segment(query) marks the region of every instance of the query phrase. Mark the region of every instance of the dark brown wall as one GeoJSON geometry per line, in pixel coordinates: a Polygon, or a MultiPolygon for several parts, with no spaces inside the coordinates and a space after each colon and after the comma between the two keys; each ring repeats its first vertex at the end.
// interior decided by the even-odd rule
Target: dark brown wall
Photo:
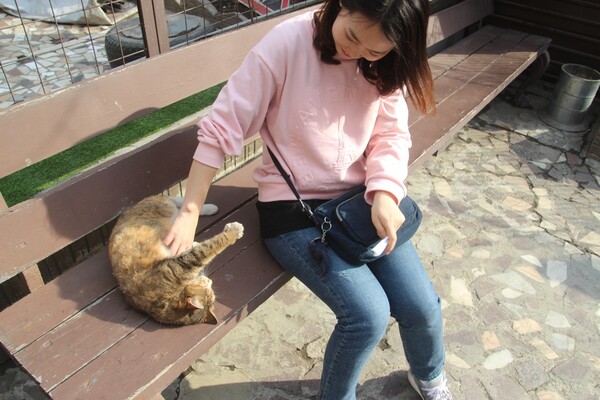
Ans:
{"type": "Polygon", "coordinates": [[[596,0],[494,0],[494,16],[488,20],[495,25],[512,28],[552,38],[552,44],[550,48],[551,63],[547,76],[551,79],[556,79],[560,72],[560,66],[565,63],[575,63],[587,66],[600,71],[600,1],[596,0]]]}

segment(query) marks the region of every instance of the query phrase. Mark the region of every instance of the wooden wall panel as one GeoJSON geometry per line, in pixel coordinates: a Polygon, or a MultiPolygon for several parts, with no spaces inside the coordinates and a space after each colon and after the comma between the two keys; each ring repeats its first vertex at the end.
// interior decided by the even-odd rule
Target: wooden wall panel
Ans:
{"type": "Polygon", "coordinates": [[[559,76],[561,65],[565,63],[575,63],[584,65],[600,71],[600,2],[596,0],[494,0],[494,15],[487,21],[495,25],[507,27],[548,37],[552,39],[552,44],[549,50],[551,57],[551,64],[546,77],[554,80],[559,76]]]}

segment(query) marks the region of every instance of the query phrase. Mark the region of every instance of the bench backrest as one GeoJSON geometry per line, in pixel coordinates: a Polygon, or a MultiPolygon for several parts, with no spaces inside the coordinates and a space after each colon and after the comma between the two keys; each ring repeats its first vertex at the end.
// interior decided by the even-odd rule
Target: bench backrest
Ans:
{"type": "MultiPolygon", "coordinates": [[[[306,10],[301,10],[252,25],[125,67],[58,92],[10,108],[0,114],[0,177],[6,176],[155,109],[160,108],[226,80],[240,64],[245,55],[264,34],[276,24],[306,10]]],[[[0,283],[26,270],[45,258],[112,220],[125,208],[151,194],[160,193],[186,177],[196,142],[196,132],[192,125],[167,133],[131,151],[104,162],[37,195],[33,198],[0,212],[0,283]]],[[[492,12],[492,0],[466,0],[431,17],[428,38],[430,46],[479,21],[492,12]]]]}

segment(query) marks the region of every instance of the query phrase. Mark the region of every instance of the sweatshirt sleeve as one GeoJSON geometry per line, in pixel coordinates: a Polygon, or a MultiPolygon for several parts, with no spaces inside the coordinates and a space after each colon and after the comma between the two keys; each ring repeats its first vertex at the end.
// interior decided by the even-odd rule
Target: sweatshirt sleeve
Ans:
{"type": "Polygon", "coordinates": [[[408,109],[406,101],[401,91],[381,99],[378,113],[373,134],[366,149],[367,162],[366,183],[367,190],[365,195],[368,203],[372,204],[375,191],[386,191],[392,194],[396,199],[397,203],[406,196],[407,190],[404,182],[408,174],[409,150],[411,146],[411,140],[408,128],[408,109]]]}
{"type": "Polygon", "coordinates": [[[202,163],[217,168],[221,166],[225,155],[236,156],[241,154],[244,139],[258,133],[265,119],[270,102],[273,97],[277,87],[277,77],[272,74],[271,70],[260,56],[255,47],[246,57],[240,67],[230,78],[219,94],[208,115],[198,122],[198,145],[193,158],[202,163]]]}

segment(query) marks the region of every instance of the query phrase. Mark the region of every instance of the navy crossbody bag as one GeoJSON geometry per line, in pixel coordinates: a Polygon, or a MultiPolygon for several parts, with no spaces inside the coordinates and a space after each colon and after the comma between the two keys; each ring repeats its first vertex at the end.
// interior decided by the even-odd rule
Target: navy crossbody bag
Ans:
{"type": "MultiPolygon", "coordinates": [[[[321,236],[314,239],[309,246],[312,256],[318,261],[324,264],[324,271],[327,263],[325,246],[331,247],[340,258],[353,265],[362,265],[373,261],[383,256],[388,242],[378,236],[371,218],[371,206],[366,202],[364,197],[366,188],[362,186],[356,187],[335,198],[324,203],[313,210],[309,205],[303,202],[290,177],[285,171],[271,150],[267,148],[274,163],[299,202],[305,214],[321,232],[321,236]]],[[[418,206],[410,197],[406,196],[401,201],[399,205],[400,210],[406,219],[397,232],[396,247],[408,241],[418,229],[422,219],[422,213],[418,206]]]]}

